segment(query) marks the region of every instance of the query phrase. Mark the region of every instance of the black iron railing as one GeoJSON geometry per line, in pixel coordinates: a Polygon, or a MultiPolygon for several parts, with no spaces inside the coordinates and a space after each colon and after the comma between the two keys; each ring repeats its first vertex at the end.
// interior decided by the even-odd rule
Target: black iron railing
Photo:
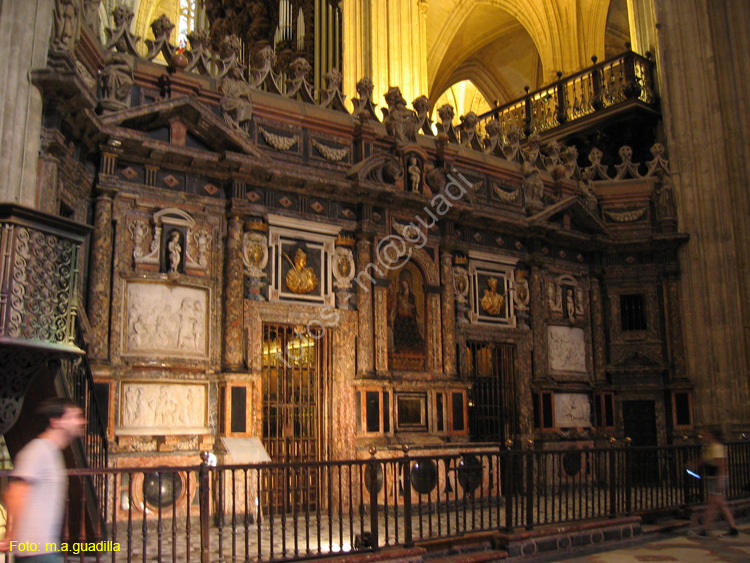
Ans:
{"type": "MultiPolygon", "coordinates": [[[[79,405],[83,411],[87,420],[87,427],[82,440],[84,455],[80,466],[97,470],[106,468],[108,464],[108,442],[105,425],[106,415],[106,405],[100,405],[96,396],[92,373],[87,354],[75,357],[62,357],[60,371],[67,395],[79,405]]],[[[94,490],[101,514],[107,513],[106,503],[107,499],[106,482],[104,475],[100,474],[93,474],[94,490]]],[[[80,349],[86,351],[88,347],[81,329],[80,319],[83,315],[83,311],[79,311],[79,321],[75,325],[75,345],[80,349]]]]}
{"type": "Polygon", "coordinates": [[[527,90],[524,96],[489,111],[479,116],[480,126],[493,119],[499,120],[503,131],[507,132],[516,127],[525,137],[534,132],[540,133],[630,100],[638,100],[649,106],[654,106],[657,102],[653,75],[654,62],[631,51],[629,45],[626,52],[598,63],[596,57],[592,57],[594,65],[570,76],[564,77],[559,72],[557,82],[531,92],[527,90]]]}
{"type": "MultiPolygon", "coordinates": [[[[377,453],[371,459],[320,463],[211,466],[205,462],[199,466],[70,470],[71,490],[82,490],[74,481],[99,476],[105,478],[109,509],[106,518],[91,528],[67,521],[67,561],[159,561],[180,563],[218,561],[276,561],[306,559],[357,551],[373,551],[389,546],[404,546],[481,531],[508,532],[540,526],[665,511],[705,501],[703,483],[685,472],[688,461],[701,455],[699,444],[647,448],[625,447],[571,449],[552,451],[487,449],[452,455],[383,457],[377,453]]],[[[750,461],[750,441],[729,444],[730,498],[750,497],[747,468],[750,461]]],[[[68,514],[80,514],[86,499],[84,491],[68,502],[68,514]]]]}

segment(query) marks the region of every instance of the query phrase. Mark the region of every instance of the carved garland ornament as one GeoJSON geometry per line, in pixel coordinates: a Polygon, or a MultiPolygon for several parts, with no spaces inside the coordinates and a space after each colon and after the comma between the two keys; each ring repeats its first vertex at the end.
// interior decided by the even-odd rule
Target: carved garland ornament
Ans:
{"type": "Polygon", "coordinates": [[[337,148],[327,146],[314,139],[312,141],[313,145],[323,157],[330,161],[335,162],[341,161],[343,159],[349,154],[349,147],[337,148]]]}
{"type": "Polygon", "coordinates": [[[617,212],[605,210],[605,212],[609,218],[616,222],[633,222],[638,220],[642,218],[646,211],[646,207],[643,208],[629,211],[617,212]]]}
{"type": "Polygon", "coordinates": [[[285,151],[291,149],[296,144],[298,139],[296,136],[286,137],[274,134],[259,126],[259,129],[263,136],[267,144],[278,150],[282,150],[285,151]]]}
{"type": "Polygon", "coordinates": [[[493,185],[493,189],[495,193],[499,200],[505,203],[513,203],[517,201],[519,190],[508,191],[502,190],[498,185],[493,185]]]}

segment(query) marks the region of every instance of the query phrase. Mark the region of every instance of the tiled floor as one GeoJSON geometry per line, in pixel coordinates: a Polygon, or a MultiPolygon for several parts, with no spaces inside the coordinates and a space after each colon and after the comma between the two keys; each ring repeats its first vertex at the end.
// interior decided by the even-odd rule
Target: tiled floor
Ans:
{"type": "Polygon", "coordinates": [[[739,525],[740,535],[736,537],[722,536],[726,531],[726,525],[721,523],[706,537],[701,537],[686,531],[673,534],[663,538],[625,548],[572,558],[556,559],[555,561],[570,563],[634,563],[657,562],[700,563],[750,563],[750,523],[745,522],[739,525]]]}

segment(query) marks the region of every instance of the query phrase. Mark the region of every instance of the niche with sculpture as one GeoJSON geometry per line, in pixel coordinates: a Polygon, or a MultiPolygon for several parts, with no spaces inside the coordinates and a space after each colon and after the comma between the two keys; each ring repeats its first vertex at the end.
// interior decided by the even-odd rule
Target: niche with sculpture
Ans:
{"type": "Polygon", "coordinates": [[[428,338],[426,331],[426,302],[424,288],[424,279],[418,267],[413,262],[406,262],[401,268],[389,272],[388,311],[388,342],[389,364],[393,370],[425,370],[426,345],[428,338]]]}

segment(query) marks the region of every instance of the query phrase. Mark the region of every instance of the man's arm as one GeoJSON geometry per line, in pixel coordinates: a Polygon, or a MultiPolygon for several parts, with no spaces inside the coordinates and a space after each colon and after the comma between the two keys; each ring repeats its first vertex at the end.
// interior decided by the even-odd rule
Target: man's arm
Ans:
{"type": "Polygon", "coordinates": [[[10,541],[14,538],[13,532],[15,523],[17,522],[25,508],[30,486],[29,482],[18,479],[11,481],[5,494],[5,501],[7,512],[6,530],[4,539],[0,540],[0,551],[7,551],[10,545],[10,541]]]}

